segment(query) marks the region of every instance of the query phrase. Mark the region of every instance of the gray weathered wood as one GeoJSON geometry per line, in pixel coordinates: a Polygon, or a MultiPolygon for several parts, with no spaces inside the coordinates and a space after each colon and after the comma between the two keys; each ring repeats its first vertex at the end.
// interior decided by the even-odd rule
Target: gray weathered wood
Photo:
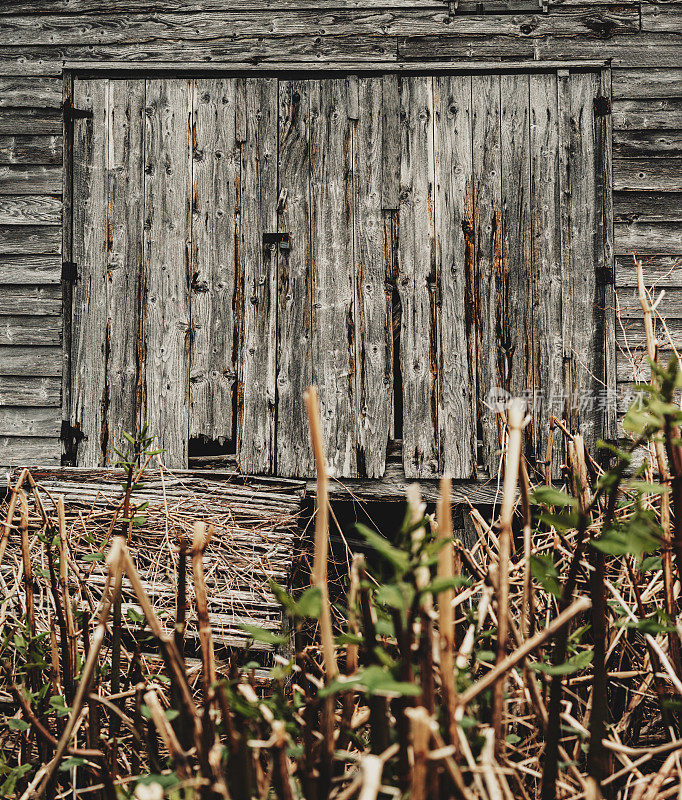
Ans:
{"type": "MultiPolygon", "coordinates": [[[[108,82],[94,79],[77,81],[74,90],[74,101],[78,107],[94,111],[92,119],[79,120],[74,130],[73,175],[73,193],[81,202],[74,204],[73,225],[73,256],[80,269],[80,278],[73,287],[71,352],[73,381],[70,424],[84,435],[78,446],[77,459],[79,464],[94,465],[102,461],[106,444],[102,438],[107,400],[106,383],[106,261],[107,231],[105,147],[108,103],[108,82]]],[[[58,371],[50,374],[61,374],[61,363],[58,371]]]]}
{"type": "MultiPolygon", "coordinates": [[[[562,330],[562,318],[563,290],[561,268],[561,230],[558,155],[558,92],[556,75],[544,74],[530,77],[530,121],[531,201],[532,229],[532,263],[533,297],[539,300],[534,306],[533,333],[533,359],[535,407],[534,438],[538,454],[545,454],[548,432],[547,420],[551,414],[561,415],[564,409],[563,390],[563,364],[564,348],[562,330]]],[[[552,473],[557,475],[560,458],[559,437],[556,438],[552,466],[552,473]]]]}
{"type": "Polygon", "coordinates": [[[502,383],[503,374],[498,359],[501,355],[498,345],[498,321],[504,299],[502,231],[500,113],[500,75],[473,75],[472,80],[472,135],[474,202],[475,270],[474,292],[476,313],[478,411],[483,443],[483,467],[489,475],[496,475],[499,467],[500,437],[500,421],[495,410],[485,404],[489,393],[502,383]]]}
{"type": "Polygon", "coordinates": [[[15,196],[0,196],[0,225],[61,225],[61,217],[62,203],[60,198],[42,195],[19,195],[15,196]]]}
{"type": "MultiPolygon", "coordinates": [[[[382,154],[386,140],[383,134],[383,80],[377,77],[362,77],[359,81],[359,109],[357,126],[353,128],[353,195],[352,206],[354,239],[355,291],[354,308],[356,353],[355,357],[357,449],[358,474],[371,478],[380,478],[384,473],[392,410],[393,383],[390,346],[391,328],[385,288],[387,271],[382,206],[382,154]]],[[[398,136],[399,130],[394,126],[394,135],[398,136]]]]}
{"type": "MultiPolygon", "coordinates": [[[[334,35],[439,35],[450,21],[448,8],[437,7],[428,9],[329,10],[323,14],[316,10],[293,10],[274,15],[269,11],[220,11],[179,14],[106,13],[80,16],[78,25],[74,25],[74,17],[67,15],[14,15],[3,19],[3,42],[5,46],[82,45],[132,44],[158,39],[171,39],[196,45],[235,36],[282,35],[311,35],[323,37],[334,35]]],[[[609,8],[570,8],[555,10],[550,14],[485,14],[461,15],[455,19],[457,34],[462,37],[500,35],[528,39],[548,36],[604,39],[619,34],[633,34],[639,31],[639,13],[635,5],[609,8]]]]}
{"type": "Polygon", "coordinates": [[[190,437],[202,436],[223,442],[232,438],[233,393],[236,382],[236,365],[233,350],[235,340],[234,331],[235,261],[238,211],[236,194],[239,180],[240,162],[235,133],[235,78],[219,79],[195,79],[194,84],[194,137],[191,310],[193,335],[190,380],[190,437]]]}
{"type": "Polygon", "coordinates": [[[46,286],[16,285],[12,286],[3,286],[0,295],[0,314],[51,316],[57,316],[61,314],[61,308],[62,300],[61,287],[52,285],[46,286]]]}
{"type": "Polygon", "coordinates": [[[669,130],[677,130],[682,129],[682,99],[675,98],[669,99],[629,100],[614,100],[612,105],[613,125],[616,130],[646,129],[669,130]]]}
{"type": "Polygon", "coordinates": [[[60,319],[54,317],[9,315],[0,317],[0,345],[60,345],[62,340],[62,324],[60,319]]]}
{"type": "Polygon", "coordinates": [[[5,164],[0,166],[0,195],[37,193],[54,194],[60,194],[62,190],[62,171],[60,166],[56,165],[28,164],[5,164]]]}
{"type": "Polygon", "coordinates": [[[33,377],[61,377],[61,348],[48,346],[42,347],[12,346],[0,347],[0,375],[4,376],[33,377]]]}
{"type": "Polygon", "coordinates": [[[61,279],[61,258],[57,256],[10,255],[0,257],[0,284],[59,284],[61,279]]]}
{"type": "Polygon", "coordinates": [[[189,280],[189,257],[192,154],[190,145],[191,101],[188,81],[180,79],[149,79],[146,84],[145,189],[144,264],[144,340],[142,421],[147,423],[150,434],[158,435],[166,466],[186,467],[188,450],[189,339],[190,335],[189,280]]]}
{"type": "Polygon", "coordinates": [[[278,252],[278,350],[277,397],[277,473],[281,475],[307,475],[313,472],[307,417],[302,394],[313,381],[312,348],[312,255],[310,235],[311,194],[310,149],[310,115],[311,81],[281,80],[279,87],[279,187],[286,195],[278,217],[278,230],[292,234],[291,249],[278,252]]]}
{"type": "MultiPolygon", "coordinates": [[[[600,374],[594,375],[593,385],[599,384],[599,377],[604,381],[608,403],[598,407],[598,424],[594,435],[607,441],[615,438],[617,434],[617,410],[611,398],[616,392],[617,355],[616,344],[615,277],[614,211],[612,184],[613,166],[613,122],[611,114],[595,119],[596,136],[595,171],[597,178],[597,198],[601,194],[602,201],[597,229],[603,250],[603,265],[605,277],[596,283],[601,284],[599,302],[594,310],[597,326],[601,322],[603,326],[602,346],[604,355],[600,374]]],[[[603,97],[612,98],[613,93],[611,68],[603,67],[599,73],[598,93],[603,97]]],[[[599,364],[599,356],[593,356],[595,363],[599,364]]],[[[600,245],[599,238],[595,244],[600,245]]]]}
{"type": "Polygon", "coordinates": [[[682,30],[682,4],[678,3],[667,3],[661,6],[653,2],[641,2],[641,29],[647,31],[668,32],[679,34],[682,30]]]}
{"type": "Polygon", "coordinates": [[[16,254],[31,255],[46,255],[59,254],[61,250],[61,229],[55,226],[31,225],[0,225],[0,256],[16,254]]]}
{"type": "Polygon", "coordinates": [[[60,79],[44,77],[0,76],[0,107],[14,107],[59,108],[62,101],[62,83],[60,79]]]}
{"type": "Polygon", "coordinates": [[[47,407],[58,408],[61,404],[61,379],[52,377],[42,378],[32,376],[28,377],[8,376],[3,376],[0,386],[0,406],[18,406],[47,407]]]}
{"type": "Polygon", "coordinates": [[[643,158],[623,159],[619,158],[614,161],[613,170],[613,186],[614,190],[682,191],[682,158],[643,158]]]}
{"type": "MultiPolygon", "coordinates": [[[[682,288],[678,285],[665,287],[665,294],[657,304],[657,312],[666,320],[677,320],[682,319],[682,288]]],[[[618,293],[619,311],[621,319],[628,320],[641,320],[642,315],[637,287],[631,286],[627,287],[618,287],[618,293]]],[[[657,297],[664,287],[651,281],[652,276],[645,273],[645,279],[648,285],[654,285],[653,296],[657,297]]],[[[682,269],[682,258],[680,262],[679,269],[682,269]]],[[[675,280],[679,281],[679,274],[675,280]]]]}
{"type": "Polygon", "coordinates": [[[243,326],[241,336],[239,391],[241,405],[238,409],[239,419],[238,455],[244,472],[267,473],[273,470],[275,439],[276,364],[276,278],[277,262],[275,249],[263,249],[262,234],[277,231],[276,209],[277,205],[277,80],[270,78],[246,78],[245,83],[247,132],[242,154],[240,196],[244,199],[241,210],[240,256],[243,279],[243,326]]]}
{"type": "Polygon", "coordinates": [[[682,130],[655,130],[614,131],[613,140],[613,152],[615,158],[628,158],[645,156],[652,158],[682,156],[682,130]]]}
{"type": "Polygon", "coordinates": [[[437,366],[433,356],[438,345],[435,324],[435,232],[433,212],[434,163],[432,78],[426,77],[402,77],[401,84],[401,185],[399,216],[398,287],[402,310],[400,338],[400,361],[403,393],[402,414],[403,462],[406,477],[430,477],[438,474],[437,366]]]}
{"type": "Polygon", "coordinates": [[[0,135],[0,164],[62,164],[62,137],[55,135],[28,135],[19,134],[15,135],[0,135]]]}
{"type": "MultiPolygon", "coordinates": [[[[664,255],[648,256],[642,259],[645,281],[647,286],[673,287],[682,285],[682,245],[677,255],[664,255]]],[[[637,279],[632,254],[616,255],[615,274],[617,287],[633,287],[637,285],[637,279]]]]}
{"type": "Polygon", "coordinates": [[[59,410],[48,407],[36,408],[6,408],[0,407],[0,436],[51,437],[59,436],[61,424],[59,410]]]}
{"type": "Polygon", "coordinates": [[[682,68],[669,68],[665,69],[657,68],[644,70],[638,69],[619,69],[613,70],[612,81],[613,94],[617,99],[643,100],[647,101],[656,98],[682,98],[682,68]]]}
{"type": "MultiPolygon", "coordinates": [[[[531,262],[531,208],[529,128],[529,115],[530,77],[522,73],[500,76],[500,103],[502,243],[502,266],[498,296],[502,299],[497,348],[499,353],[500,385],[516,397],[531,397],[534,390],[532,364],[533,307],[534,303],[532,276],[529,266],[531,262]]],[[[528,425],[525,433],[527,454],[538,456],[533,451],[532,426],[528,425]]]]}
{"type": "Polygon", "coordinates": [[[347,83],[345,77],[311,82],[310,131],[311,153],[311,205],[313,334],[312,341],[313,376],[319,392],[320,412],[328,466],[332,475],[350,477],[357,475],[355,408],[355,328],[353,318],[354,274],[352,224],[351,130],[348,115],[347,83]]]}
{"type": "Polygon", "coordinates": [[[389,210],[398,210],[400,201],[400,166],[401,162],[400,147],[400,111],[399,80],[397,75],[383,75],[382,80],[382,150],[381,154],[382,176],[382,208],[389,210]]]}
{"type": "Polygon", "coordinates": [[[61,458],[60,438],[34,437],[15,437],[1,436],[0,441],[0,464],[7,466],[28,466],[37,465],[42,466],[59,465],[61,458]]]}
{"type": "Polygon", "coordinates": [[[674,192],[634,191],[615,191],[614,196],[615,221],[626,223],[641,221],[654,222],[682,221],[682,192],[674,192]]]}
{"type": "Polygon", "coordinates": [[[107,404],[104,414],[106,433],[105,463],[111,464],[119,460],[114,449],[124,452],[128,445],[122,435],[123,431],[134,435],[139,426],[140,360],[141,355],[139,298],[142,273],[142,253],[144,210],[144,142],[145,80],[131,80],[110,80],[108,86],[107,147],[107,282],[106,286],[107,300],[106,318],[107,332],[107,404]]]}
{"type": "Polygon", "coordinates": [[[476,468],[476,380],[471,276],[473,196],[471,115],[472,97],[470,76],[434,76],[435,188],[434,209],[436,229],[436,258],[437,284],[440,294],[438,337],[439,392],[438,415],[440,450],[440,468],[456,479],[471,478],[476,468]]]}
{"type": "Polygon", "coordinates": [[[31,108],[0,108],[0,134],[13,136],[19,133],[24,136],[33,135],[48,135],[61,136],[63,129],[63,119],[61,110],[57,109],[31,108]]]}
{"type": "Polygon", "coordinates": [[[682,231],[679,222],[634,222],[630,223],[616,223],[614,227],[615,246],[618,254],[628,254],[633,252],[647,254],[655,254],[682,250],[682,231]]]}

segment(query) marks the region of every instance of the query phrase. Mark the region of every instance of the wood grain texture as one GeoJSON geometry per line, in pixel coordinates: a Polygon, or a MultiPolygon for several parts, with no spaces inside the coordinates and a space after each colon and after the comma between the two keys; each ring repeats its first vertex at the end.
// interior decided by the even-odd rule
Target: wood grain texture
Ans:
{"type": "MultiPolygon", "coordinates": [[[[534,345],[533,361],[535,402],[534,437],[536,452],[545,453],[548,431],[546,420],[552,412],[558,415],[564,411],[563,384],[563,291],[561,259],[560,179],[558,157],[558,98],[557,75],[539,74],[530,77],[530,159],[531,163],[532,271],[534,305],[533,333],[534,345]]],[[[561,448],[555,445],[552,466],[552,474],[558,474],[561,448]]]]}
{"type": "Polygon", "coordinates": [[[151,434],[158,435],[164,461],[169,468],[186,467],[188,450],[189,341],[190,337],[189,264],[191,179],[192,162],[190,140],[191,100],[188,80],[180,79],[149,79],[146,84],[144,281],[143,317],[144,321],[143,396],[142,421],[147,423],[151,434]]]}
{"type": "Polygon", "coordinates": [[[240,190],[243,202],[241,218],[240,255],[243,279],[244,307],[240,360],[239,395],[240,400],[238,454],[242,468],[249,473],[268,473],[273,470],[275,449],[276,357],[276,280],[277,263],[275,250],[263,247],[262,234],[277,231],[277,80],[270,78],[246,78],[245,82],[246,100],[246,140],[242,149],[241,181],[240,190]]]}
{"type": "Polygon", "coordinates": [[[652,159],[648,158],[616,159],[613,166],[613,190],[682,191],[682,158],[660,158],[652,159]]]}
{"type": "Polygon", "coordinates": [[[499,465],[500,429],[496,411],[485,404],[489,393],[501,385],[503,376],[498,359],[500,338],[499,320],[504,312],[504,299],[502,226],[500,115],[500,75],[473,75],[472,80],[472,136],[474,197],[475,275],[475,287],[478,412],[483,444],[483,467],[490,476],[497,474],[499,465]]]}
{"type": "Polygon", "coordinates": [[[48,346],[43,347],[17,346],[0,346],[0,376],[14,376],[27,378],[61,378],[61,348],[48,346]]]}
{"type": "Polygon", "coordinates": [[[613,125],[615,130],[651,129],[660,130],[677,130],[682,129],[682,99],[676,98],[666,98],[662,99],[630,100],[614,100],[612,107],[613,125]]]}
{"type": "Polygon", "coordinates": [[[42,195],[17,195],[15,196],[0,196],[0,225],[50,225],[61,226],[62,218],[61,214],[62,208],[61,198],[42,195]]]}
{"type": "Polygon", "coordinates": [[[682,250],[682,227],[679,222],[634,222],[630,223],[615,223],[614,231],[616,250],[619,254],[629,254],[634,252],[640,254],[655,254],[682,250]]]}
{"type": "Polygon", "coordinates": [[[57,316],[61,314],[62,299],[61,286],[39,286],[15,285],[13,286],[3,286],[0,295],[0,314],[48,316],[57,316]]]}
{"type": "Polygon", "coordinates": [[[55,135],[29,135],[18,134],[14,135],[0,135],[0,164],[62,164],[62,137],[55,135]]]}
{"type": "Polygon", "coordinates": [[[641,29],[646,31],[669,32],[679,34],[682,30],[682,4],[678,3],[667,3],[661,6],[657,3],[649,2],[643,2],[641,5],[641,29]]]}
{"type": "Polygon", "coordinates": [[[302,34],[318,36],[343,35],[424,35],[456,32],[460,36],[504,35],[511,37],[577,36],[602,39],[619,34],[633,34],[639,30],[639,14],[636,6],[614,6],[610,8],[570,8],[554,10],[549,14],[467,14],[451,19],[446,8],[417,9],[337,10],[293,10],[274,15],[269,11],[214,11],[210,13],[105,14],[81,16],[75,26],[73,16],[55,14],[38,16],[18,14],[4,18],[3,42],[6,46],[71,45],[94,45],[143,42],[167,39],[199,43],[229,36],[290,35],[302,34]]]}
{"type": "Polygon", "coordinates": [[[672,157],[682,157],[682,130],[654,130],[613,131],[613,148],[614,158],[633,158],[645,156],[649,158],[672,157]]]}
{"type": "Polygon", "coordinates": [[[10,255],[0,257],[0,284],[59,284],[61,280],[62,259],[57,256],[10,255]]]}
{"type": "Polygon", "coordinates": [[[382,80],[382,151],[381,155],[382,173],[382,208],[389,210],[398,210],[400,201],[400,171],[401,167],[400,144],[400,111],[399,80],[397,75],[383,75],[382,80]]]}
{"type": "Polygon", "coordinates": [[[612,87],[614,98],[621,100],[644,100],[672,98],[682,98],[682,68],[655,68],[646,70],[636,69],[614,69],[612,75],[612,87]]]}
{"type": "Polygon", "coordinates": [[[62,190],[62,171],[60,165],[24,164],[2,164],[0,168],[0,195],[26,194],[30,193],[61,194],[62,190]]]}
{"type": "Polygon", "coordinates": [[[435,358],[437,339],[435,324],[435,260],[434,181],[433,100],[432,81],[430,77],[403,77],[401,81],[401,186],[399,216],[398,268],[398,284],[402,313],[400,337],[400,360],[402,384],[402,419],[403,463],[406,476],[411,478],[436,476],[439,470],[437,404],[437,366],[435,358]]]}
{"type": "Polygon", "coordinates": [[[122,431],[133,435],[139,428],[141,376],[140,371],[140,289],[142,277],[143,243],[145,82],[141,79],[109,80],[108,85],[107,143],[107,189],[106,228],[108,236],[106,262],[107,279],[106,288],[107,363],[106,367],[107,405],[104,412],[107,436],[104,457],[104,464],[112,464],[119,460],[114,449],[124,452],[127,446],[122,431]]]}
{"type": "Polygon", "coordinates": [[[63,128],[63,119],[61,110],[57,109],[29,108],[0,108],[0,135],[6,135],[13,136],[19,134],[23,136],[34,135],[44,135],[61,136],[63,128]]]}
{"type": "Polygon", "coordinates": [[[682,192],[626,191],[619,191],[614,193],[615,222],[628,223],[641,221],[654,222],[666,222],[673,221],[682,222],[682,192]]]}
{"type": "Polygon", "coordinates": [[[191,314],[193,330],[190,381],[190,437],[203,436],[210,440],[225,442],[233,437],[233,393],[236,387],[235,336],[236,241],[239,210],[237,194],[240,171],[240,155],[237,149],[235,130],[236,81],[232,78],[195,79],[193,99],[194,133],[191,314]]]}
{"type": "Polygon", "coordinates": [[[347,82],[344,77],[311,83],[310,130],[311,154],[311,208],[313,332],[312,341],[313,376],[319,392],[321,421],[328,466],[331,475],[351,477],[357,475],[355,371],[355,329],[353,317],[354,273],[352,217],[351,129],[348,114],[347,82]]]}
{"type": "MultiPolygon", "coordinates": [[[[502,263],[498,293],[498,304],[501,314],[498,337],[498,370],[501,386],[513,396],[530,398],[534,389],[532,364],[533,308],[536,302],[531,269],[531,250],[530,123],[530,75],[511,74],[500,76],[501,185],[502,263]]],[[[532,426],[527,426],[525,433],[527,455],[539,456],[533,449],[532,426]]]]}
{"type": "Polygon", "coordinates": [[[7,466],[58,466],[61,461],[61,448],[59,438],[35,437],[15,437],[1,436],[0,441],[0,464],[7,466]]]}
{"type": "MultiPolygon", "coordinates": [[[[359,99],[357,124],[353,129],[353,191],[352,206],[354,239],[353,244],[355,280],[354,314],[355,322],[355,379],[358,474],[370,478],[381,478],[384,473],[392,411],[393,382],[390,338],[391,328],[386,289],[386,279],[389,267],[384,247],[384,230],[382,193],[383,179],[382,156],[386,139],[383,135],[383,80],[378,77],[361,77],[358,84],[359,99]]],[[[399,131],[394,127],[394,136],[399,131]]]]}
{"type": "MultiPolygon", "coordinates": [[[[682,286],[682,244],[676,255],[661,255],[647,256],[642,259],[645,281],[647,286],[668,287],[682,286]]],[[[635,287],[637,283],[636,272],[632,254],[616,255],[615,264],[616,287],[635,287]]]]}
{"type": "Polygon", "coordinates": [[[62,101],[62,83],[60,79],[47,77],[4,76],[0,75],[0,107],[10,107],[15,108],[26,107],[58,109],[62,101]]]}
{"type": "Polygon", "coordinates": [[[21,314],[5,315],[0,316],[0,345],[60,345],[62,341],[62,322],[58,317],[26,316],[22,310],[21,314]]]}
{"type": "Polygon", "coordinates": [[[24,407],[20,408],[12,407],[0,407],[0,436],[45,437],[59,437],[61,425],[61,418],[58,409],[46,407],[24,407]]]}
{"type": "Polygon", "coordinates": [[[55,226],[33,225],[0,225],[0,255],[51,255],[61,253],[61,229],[55,226]]]}
{"type": "Polygon", "coordinates": [[[307,418],[303,399],[303,392],[313,381],[312,342],[312,249],[310,233],[311,198],[310,123],[311,81],[281,80],[279,86],[279,190],[287,194],[278,216],[278,230],[292,234],[290,250],[280,250],[278,258],[277,444],[277,474],[288,476],[313,474],[313,467],[307,418]]]}
{"type": "Polygon", "coordinates": [[[434,102],[435,214],[437,236],[436,253],[437,286],[440,292],[438,339],[438,366],[439,388],[438,418],[440,449],[440,468],[456,479],[472,477],[476,468],[476,378],[472,302],[471,247],[467,245],[470,240],[473,204],[472,147],[472,105],[471,76],[433,77],[434,102]]]}
{"type": "MultiPolygon", "coordinates": [[[[106,218],[106,175],[105,150],[108,107],[108,82],[99,80],[77,81],[74,90],[74,102],[78,107],[94,111],[92,119],[80,119],[74,130],[73,159],[73,193],[81,201],[74,204],[73,227],[73,260],[80,265],[80,279],[73,286],[71,352],[73,383],[70,424],[84,436],[78,446],[77,463],[83,465],[99,464],[105,456],[106,442],[105,410],[108,402],[105,371],[107,346],[106,323],[106,253],[107,241],[106,218]]],[[[61,363],[57,371],[49,374],[61,374],[61,363]]]]}
{"type": "Polygon", "coordinates": [[[61,379],[53,377],[35,377],[3,376],[0,386],[0,406],[26,406],[59,408],[61,404],[61,379]]]}

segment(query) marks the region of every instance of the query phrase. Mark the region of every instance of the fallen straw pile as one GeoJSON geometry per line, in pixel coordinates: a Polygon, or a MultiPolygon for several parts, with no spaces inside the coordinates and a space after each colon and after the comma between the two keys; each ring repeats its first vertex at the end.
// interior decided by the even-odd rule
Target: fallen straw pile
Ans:
{"type": "MultiPolygon", "coordinates": [[[[314,800],[391,797],[490,800],[617,797],[627,800],[679,797],[682,792],[682,672],[678,602],[682,572],[682,411],[672,399],[682,382],[675,359],[666,370],[654,364],[651,384],[624,420],[633,440],[626,450],[611,449],[602,469],[579,435],[568,436],[563,485],[532,485],[521,447],[524,409],[512,402],[504,419],[504,484],[499,518],[492,525],[472,509],[479,544],[469,552],[452,538],[449,479],[443,478],[436,516],[426,515],[416,487],[410,489],[405,523],[388,538],[361,526],[370,553],[353,557],[341,627],[334,624],[327,594],[328,486],[314,389],[306,394],[318,476],[313,585],[293,597],[274,582],[270,589],[292,624],[293,654],[278,654],[266,685],[257,682],[253,667],[221,649],[212,624],[215,599],[207,589],[211,572],[209,528],[200,519],[183,539],[198,626],[198,669],[189,668],[182,615],[175,626],[160,618],[127,543],[131,521],[106,546],[105,586],[91,610],[61,524],[50,511],[31,515],[24,490],[17,488],[2,541],[18,548],[11,573],[2,572],[9,593],[2,605],[5,709],[0,766],[3,797],[96,798],[272,798],[314,800]],[[140,611],[127,620],[120,602],[122,590],[140,611]],[[41,537],[44,560],[39,564],[32,536],[41,537]],[[55,619],[45,635],[41,619],[48,613],[55,619]],[[644,452],[643,466],[634,469],[634,452],[644,452]]],[[[248,629],[259,645],[285,645],[287,640],[268,629],[248,629]]],[[[122,517],[132,521],[144,502],[137,499],[122,517]]],[[[23,487],[34,491],[34,477],[22,472],[23,487]]]]}

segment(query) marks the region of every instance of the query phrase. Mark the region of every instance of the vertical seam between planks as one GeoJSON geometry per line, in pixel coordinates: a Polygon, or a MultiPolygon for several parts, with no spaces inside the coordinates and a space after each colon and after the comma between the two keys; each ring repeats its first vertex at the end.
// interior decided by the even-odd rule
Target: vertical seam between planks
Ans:
{"type": "MultiPolygon", "coordinates": [[[[279,281],[282,256],[279,246],[274,261],[274,296],[271,300],[271,305],[274,306],[275,322],[274,365],[274,386],[272,431],[271,444],[271,473],[276,475],[278,470],[278,424],[279,386],[280,346],[280,324],[279,320],[280,290],[280,285],[279,281]]],[[[275,139],[274,168],[276,173],[274,230],[280,230],[280,212],[279,208],[280,186],[280,96],[281,83],[278,75],[275,79],[274,105],[275,125],[276,134],[275,139]]]]}

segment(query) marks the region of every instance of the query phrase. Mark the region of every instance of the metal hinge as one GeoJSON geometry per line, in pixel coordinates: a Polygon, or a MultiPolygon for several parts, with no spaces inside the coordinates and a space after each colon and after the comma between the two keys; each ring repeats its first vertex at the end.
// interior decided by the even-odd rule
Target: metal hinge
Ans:
{"type": "Polygon", "coordinates": [[[608,97],[599,95],[594,98],[594,112],[596,117],[603,117],[609,115],[611,112],[611,99],[608,97]]]}
{"type": "Polygon", "coordinates": [[[614,272],[613,268],[608,266],[598,267],[596,270],[596,274],[597,282],[602,285],[610,284],[614,282],[614,272]]]}
{"type": "Polygon", "coordinates": [[[60,439],[63,446],[63,452],[61,461],[63,466],[74,466],[76,463],[76,456],[79,443],[85,436],[77,426],[72,426],[68,420],[62,420],[61,424],[60,439]]]}
{"type": "Polygon", "coordinates": [[[61,280],[68,283],[75,283],[78,278],[78,266],[76,262],[70,261],[62,262],[61,280]]]}
{"type": "Polygon", "coordinates": [[[283,232],[278,232],[274,233],[263,233],[262,240],[263,249],[265,250],[271,247],[277,247],[281,250],[286,251],[290,250],[290,234],[283,232]]]}
{"type": "Polygon", "coordinates": [[[63,117],[66,125],[72,125],[75,119],[92,118],[93,114],[92,110],[79,109],[74,107],[73,102],[70,98],[64,100],[62,107],[63,117]]]}

